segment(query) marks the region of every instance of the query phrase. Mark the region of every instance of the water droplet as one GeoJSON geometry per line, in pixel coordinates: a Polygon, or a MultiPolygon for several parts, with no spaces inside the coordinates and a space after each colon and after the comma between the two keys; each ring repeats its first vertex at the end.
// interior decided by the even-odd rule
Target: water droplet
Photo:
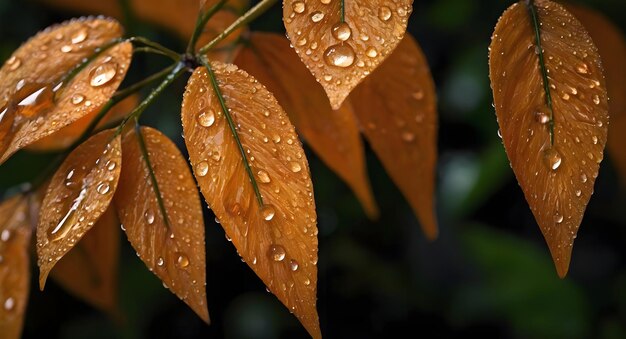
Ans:
{"type": "Polygon", "coordinates": [[[267,183],[271,182],[271,177],[270,179],[269,173],[263,170],[259,170],[257,173],[258,178],[261,183],[267,183]]]}
{"type": "Polygon", "coordinates": [[[547,149],[544,153],[544,159],[546,164],[550,169],[555,170],[559,168],[562,162],[562,159],[560,155],[554,148],[549,148],[551,149],[547,149]]]}
{"type": "Polygon", "coordinates": [[[568,93],[564,93],[562,96],[562,99],[567,101],[568,99],[569,101],[570,97],[568,93]]]}
{"type": "Polygon", "coordinates": [[[65,46],[62,46],[60,50],[64,53],[68,53],[72,51],[73,50],[72,46],[68,45],[63,45],[65,46]]]}
{"type": "Polygon", "coordinates": [[[106,166],[109,171],[113,171],[116,167],[117,163],[113,161],[109,161],[106,166]]]}
{"type": "Polygon", "coordinates": [[[594,104],[599,105],[600,103],[600,99],[598,95],[594,95],[593,100],[594,104]]]}
{"type": "Polygon", "coordinates": [[[329,4],[330,4],[331,0],[320,0],[321,3],[326,5],[329,4]]]}
{"type": "Polygon", "coordinates": [[[164,265],[164,259],[161,257],[160,256],[157,260],[157,266],[159,266],[160,267],[164,265]]]}
{"type": "Polygon", "coordinates": [[[562,215],[558,212],[557,211],[554,215],[554,221],[558,224],[562,223],[564,219],[563,215],[562,215]]]}
{"type": "Polygon", "coordinates": [[[575,193],[577,197],[580,197],[582,193],[581,190],[576,190],[575,193]]]}
{"type": "Polygon", "coordinates": [[[332,28],[332,35],[338,40],[342,41],[346,41],[350,38],[352,34],[352,30],[346,22],[342,22],[335,24],[332,28]]]}
{"type": "Polygon", "coordinates": [[[203,177],[207,175],[209,168],[209,166],[207,162],[206,161],[202,161],[196,165],[196,173],[199,177],[203,177]]]}
{"type": "Polygon", "coordinates": [[[277,262],[284,260],[286,253],[285,249],[280,245],[271,245],[268,252],[269,257],[273,260],[277,262]]]}
{"type": "Polygon", "coordinates": [[[8,241],[10,238],[11,234],[10,230],[4,229],[0,235],[0,240],[4,242],[8,241]]]}
{"type": "Polygon", "coordinates": [[[355,59],[355,53],[351,46],[347,44],[340,44],[331,46],[326,50],[324,54],[325,60],[328,65],[345,68],[350,66],[354,63],[355,59]]]}
{"type": "Polygon", "coordinates": [[[387,21],[391,18],[392,14],[392,12],[390,8],[386,6],[381,6],[378,11],[378,15],[379,19],[383,21],[387,21]]]}
{"type": "Polygon", "coordinates": [[[145,221],[149,224],[153,224],[155,220],[155,216],[153,211],[151,210],[147,210],[144,214],[145,221]]]}
{"type": "Polygon", "coordinates": [[[82,42],[87,38],[88,34],[86,29],[81,29],[72,36],[71,41],[74,44],[78,44],[82,42]]]}
{"type": "Polygon", "coordinates": [[[586,175],[587,174],[582,173],[584,174],[581,174],[581,179],[582,183],[586,183],[588,179],[586,175]]]}
{"type": "Polygon", "coordinates": [[[9,311],[13,310],[15,306],[15,302],[14,298],[10,297],[8,297],[5,301],[3,305],[5,311],[9,311]]]}
{"type": "Polygon", "coordinates": [[[265,204],[261,209],[260,211],[262,216],[264,220],[269,221],[273,219],[275,215],[275,209],[272,205],[268,204],[265,204]]]}
{"type": "Polygon", "coordinates": [[[310,17],[312,22],[316,23],[320,21],[324,18],[324,13],[320,11],[315,11],[317,12],[313,12],[310,17]]]}
{"type": "Polygon", "coordinates": [[[374,58],[378,56],[378,51],[373,47],[369,47],[366,51],[366,55],[371,58],[374,58]]]}
{"type": "Polygon", "coordinates": [[[539,112],[535,112],[535,121],[541,124],[547,124],[550,120],[549,116],[547,114],[537,111],[539,112]]]}
{"type": "Polygon", "coordinates": [[[108,194],[110,190],[110,186],[108,182],[104,182],[100,184],[99,184],[97,188],[97,192],[103,195],[108,194]]]}
{"type": "Polygon", "coordinates": [[[309,286],[311,282],[310,281],[308,278],[304,278],[306,279],[303,281],[306,286],[309,286]]]}
{"type": "Polygon", "coordinates": [[[183,253],[178,253],[176,264],[179,268],[183,268],[183,269],[188,267],[190,263],[190,261],[187,255],[183,253]]]}
{"type": "Polygon", "coordinates": [[[110,62],[105,62],[92,70],[91,75],[90,86],[97,87],[102,86],[110,82],[114,78],[117,73],[117,64],[110,62]]]}
{"type": "Polygon", "coordinates": [[[212,110],[208,110],[200,113],[197,119],[199,124],[204,127],[209,127],[213,125],[215,121],[215,115],[213,111],[212,110]]]}
{"type": "Polygon", "coordinates": [[[71,99],[71,101],[74,105],[78,105],[78,104],[82,103],[85,98],[83,95],[79,94],[74,94],[71,99]]]}
{"type": "Polygon", "coordinates": [[[588,68],[587,64],[583,64],[585,63],[578,65],[576,68],[577,72],[581,74],[587,74],[588,72],[588,68]]]}
{"type": "Polygon", "coordinates": [[[290,262],[290,267],[291,271],[297,271],[299,267],[299,263],[294,259],[291,259],[290,262]]]}
{"type": "Polygon", "coordinates": [[[305,11],[306,7],[304,2],[300,1],[296,1],[292,3],[292,7],[294,11],[295,12],[299,14],[303,13],[305,11]]]}
{"type": "Polygon", "coordinates": [[[295,173],[296,173],[300,172],[302,168],[300,164],[297,162],[293,161],[289,163],[290,170],[295,173]]]}
{"type": "Polygon", "coordinates": [[[20,59],[15,56],[13,56],[6,62],[8,66],[9,64],[9,71],[14,71],[20,67],[21,65],[21,59],[20,59]]]}
{"type": "Polygon", "coordinates": [[[598,138],[596,136],[592,136],[592,140],[593,144],[597,144],[598,142],[598,138]]]}
{"type": "Polygon", "coordinates": [[[410,142],[414,141],[416,135],[410,132],[404,131],[401,136],[402,140],[406,142],[410,142]]]}
{"type": "Polygon", "coordinates": [[[82,202],[86,196],[87,190],[83,188],[80,192],[78,196],[74,199],[72,205],[67,212],[55,227],[49,227],[47,234],[50,241],[57,241],[63,239],[67,234],[75,225],[74,219],[76,212],[79,208],[82,202]]]}

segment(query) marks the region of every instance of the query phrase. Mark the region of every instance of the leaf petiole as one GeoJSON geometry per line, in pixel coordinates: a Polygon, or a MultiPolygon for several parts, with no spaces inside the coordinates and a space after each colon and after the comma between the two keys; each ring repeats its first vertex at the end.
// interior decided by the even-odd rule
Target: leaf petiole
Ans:
{"type": "Polygon", "coordinates": [[[176,52],[156,42],[154,42],[144,37],[134,36],[136,37],[131,37],[126,40],[130,42],[142,44],[162,52],[162,54],[167,56],[171,58],[172,60],[177,61],[181,60],[181,56],[176,52]]]}
{"type": "Polygon", "coordinates": [[[209,10],[204,13],[199,13],[194,31],[190,40],[187,47],[187,54],[191,55],[195,50],[196,45],[197,41],[205,26],[209,19],[223,7],[227,0],[220,0],[219,2],[212,6],[209,10]]]}

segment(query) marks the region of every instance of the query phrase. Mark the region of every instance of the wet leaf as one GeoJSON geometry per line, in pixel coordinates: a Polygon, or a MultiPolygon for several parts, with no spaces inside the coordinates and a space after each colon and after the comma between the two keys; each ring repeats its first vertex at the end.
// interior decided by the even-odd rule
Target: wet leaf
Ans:
{"type": "Polygon", "coordinates": [[[90,231],[79,241],[77,245],[58,262],[50,274],[51,278],[61,285],[65,290],[104,311],[114,314],[117,304],[117,274],[120,245],[119,229],[120,225],[115,212],[111,205],[102,215],[90,231]]]}
{"type": "Polygon", "coordinates": [[[551,251],[559,276],[564,277],[568,270],[573,243],[587,204],[592,194],[607,137],[608,111],[606,87],[599,55],[591,39],[578,20],[561,6],[551,1],[537,0],[535,4],[541,38],[541,49],[537,44],[533,21],[527,5],[523,2],[512,5],[501,17],[495,29],[490,50],[490,77],[494,95],[494,103],[505,149],[514,172],[551,251]],[[548,81],[544,89],[540,57],[543,57],[548,81]],[[552,110],[548,104],[546,89],[550,92],[552,110]]]}
{"type": "Polygon", "coordinates": [[[122,30],[117,22],[109,19],[96,19],[88,18],[70,21],[47,29],[32,38],[13,53],[0,70],[0,138],[0,164],[18,150],[32,143],[55,132],[92,112],[94,108],[101,106],[112,96],[124,77],[132,56],[132,45],[128,42],[121,43],[107,49],[89,63],[73,78],[63,79],[85,59],[94,56],[96,48],[103,47],[122,34],[122,30]]]}
{"type": "Polygon", "coordinates": [[[337,109],[352,90],[357,85],[379,65],[394,49],[405,34],[408,18],[412,10],[413,0],[402,0],[381,2],[372,0],[360,1],[328,0],[283,0],[283,16],[288,35],[297,53],[326,91],[332,107],[337,109]]]}
{"type": "Polygon", "coordinates": [[[374,219],[379,213],[372,194],[367,175],[363,148],[356,119],[349,103],[344,104],[339,110],[333,111],[322,89],[291,49],[288,41],[284,36],[268,33],[253,33],[250,37],[247,45],[238,55],[235,62],[266,86],[274,95],[300,133],[320,158],[351,187],[361,202],[367,214],[374,219]]]}
{"type": "Polygon", "coordinates": [[[605,71],[606,82],[609,99],[610,122],[607,145],[608,152],[622,179],[622,183],[626,185],[626,152],[623,147],[626,143],[626,81],[626,41],[621,31],[603,15],[590,9],[579,6],[569,4],[565,7],[573,13],[583,25],[592,38],[599,51],[602,61],[602,65],[605,71]]]}
{"type": "Polygon", "coordinates": [[[317,233],[315,205],[308,163],[297,135],[288,118],[271,93],[251,76],[233,65],[214,62],[212,67],[226,106],[231,116],[263,203],[259,201],[244,165],[244,161],[212,83],[205,68],[197,68],[189,81],[184,97],[182,109],[183,130],[195,176],[206,200],[242,257],[268,287],[298,318],[313,337],[321,337],[316,307],[317,271],[317,233]]]}
{"type": "Polygon", "coordinates": [[[22,196],[16,196],[0,203],[0,335],[6,339],[17,339],[21,337],[24,315],[26,309],[29,291],[30,278],[29,259],[29,253],[31,229],[28,219],[27,199],[22,196]]]}
{"type": "Polygon", "coordinates": [[[420,48],[412,37],[407,35],[384,63],[357,87],[350,98],[363,132],[392,179],[409,202],[420,221],[425,234],[431,239],[436,238],[438,232],[434,208],[434,192],[437,155],[437,114],[435,86],[426,60],[420,48]]]}
{"type": "MultiPolygon", "coordinates": [[[[41,139],[25,148],[34,151],[56,151],[63,150],[69,147],[78,140],[80,136],[84,133],[90,124],[100,111],[101,107],[98,107],[90,113],[71,124],[48,136],[41,139]]],[[[102,118],[101,122],[97,125],[96,129],[100,128],[127,115],[136,107],[139,102],[139,95],[133,95],[123,100],[111,108],[111,110],[102,118]]]]}
{"type": "Polygon", "coordinates": [[[197,188],[186,161],[174,143],[159,131],[146,127],[141,128],[142,138],[138,137],[137,130],[131,130],[125,135],[122,146],[124,167],[121,175],[119,188],[115,196],[115,205],[129,240],[146,266],[159,277],[168,288],[192,308],[204,321],[209,322],[209,316],[206,302],[205,251],[204,225],[201,205],[197,188]],[[153,172],[153,177],[144,157],[141,144],[143,139],[153,172]]]}
{"type": "Polygon", "coordinates": [[[78,242],[93,226],[109,206],[118,183],[122,159],[120,137],[114,135],[115,130],[106,130],[93,136],[77,148],[68,156],[52,178],[41,207],[40,217],[37,228],[37,246],[38,262],[40,270],[40,288],[43,289],[49,272],[60,259],[75,246],[78,242]]]}

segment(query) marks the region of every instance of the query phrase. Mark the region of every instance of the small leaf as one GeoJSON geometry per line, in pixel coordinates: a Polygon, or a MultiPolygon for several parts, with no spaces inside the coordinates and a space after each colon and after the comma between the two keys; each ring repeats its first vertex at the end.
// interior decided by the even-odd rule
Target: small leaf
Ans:
{"type": "Polygon", "coordinates": [[[337,110],[352,90],[357,85],[379,65],[395,48],[405,34],[408,18],[412,11],[413,0],[379,1],[370,0],[360,1],[330,0],[283,0],[283,17],[288,35],[297,53],[326,91],[332,107],[337,110]]]}
{"type": "MultiPolygon", "coordinates": [[[[86,130],[97,115],[102,107],[97,107],[88,114],[71,124],[46,137],[45,137],[26,147],[27,150],[36,151],[58,151],[66,149],[79,139],[86,130]]],[[[127,115],[136,107],[139,102],[139,95],[132,95],[113,106],[110,110],[102,119],[96,128],[100,128],[107,124],[117,120],[127,115]]]]}
{"type": "Polygon", "coordinates": [[[28,216],[27,199],[22,196],[17,196],[0,203],[0,336],[5,339],[17,339],[21,337],[24,315],[26,309],[29,292],[30,275],[29,262],[29,252],[31,233],[28,216]]]}
{"type": "Polygon", "coordinates": [[[115,130],[106,130],[93,136],[77,148],[68,156],[52,178],[41,207],[39,222],[37,228],[37,246],[38,262],[40,269],[40,289],[44,287],[48,274],[53,267],[92,227],[109,206],[118,183],[122,159],[121,154],[121,138],[114,135],[115,130]]]}
{"type": "Polygon", "coordinates": [[[51,272],[51,278],[61,285],[65,290],[102,310],[114,314],[117,303],[117,274],[120,245],[119,229],[120,225],[114,210],[111,205],[98,220],[91,230],[80,240],[76,246],[59,261],[51,272]]]}
{"type": "Polygon", "coordinates": [[[107,19],[80,19],[54,26],[38,34],[23,45],[9,58],[0,71],[0,164],[18,150],[53,133],[90,113],[105,103],[112,96],[124,77],[132,56],[132,44],[128,42],[120,43],[103,51],[73,77],[71,72],[87,58],[95,57],[95,49],[104,47],[123,33],[117,22],[107,19]]]}
{"type": "Polygon", "coordinates": [[[506,152],[518,181],[551,251],[559,276],[564,277],[568,270],[573,243],[587,204],[591,196],[607,138],[608,108],[606,88],[600,58],[596,47],[578,20],[560,5],[546,0],[538,0],[527,4],[520,2],[512,5],[501,17],[495,29],[490,48],[490,76],[497,116],[506,152]],[[532,16],[537,18],[536,25],[532,16]]]}
{"type": "Polygon", "coordinates": [[[603,15],[590,9],[579,6],[569,4],[565,7],[573,13],[582,24],[592,38],[599,51],[602,61],[602,65],[605,71],[607,88],[609,99],[610,122],[607,145],[607,150],[621,177],[622,183],[626,185],[626,151],[624,147],[626,142],[626,41],[621,31],[603,15]]]}
{"type": "Polygon", "coordinates": [[[361,202],[367,214],[372,218],[378,217],[378,210],[372,194],[367,175],[363,147],[356,119],[350,105],[346,103],[337,111],[333,111],[322,89],[291,49],[288,40],[282,35],[266,33],[253,33],[250,37],[246,48],[242,49],[234,62],[244,68],[270,90],[287,113],[299,132],[323,161],[351,187],[361,202]]]}
{"type": "Polygon", "coordinates": [[[357,87],[350,98],[363,132],[394,182],[409,202],[420,221],[425,234],[431,239],[436,238],[438,233],[434,207],[434,192],[437,155],[437,114],[435,86],[426,60],[416,41],[411,36],[406,35],[395,50],[375,72],[357,87]]]}
{"type": "Polygon", "coordinates": [[[119,188],[115,196],[115,205],[129,240],[146,266],[159,277],[168,288],[192,308],[204,321],[209,322],[209,316],[206,302],[205,249],[204,225],[201,205],[197,188],[186,161],[174,143],[159,131],[143,126],[140,138],[137,130],[131,130],[125,135],[122,146],[124,167],[121,175],[119,188]]]}
{"type": "Polygon", "coordinates": [[[184,134],[195,176],[206,200],[242,257],[268,287],[297,317],[314,338],[321,338],[316,308],[317,272],[317,233],[315,205],[307,160],[294,128],[272,94],[252,77],[234,65],[213,62],[214,79],[210,79],[206,68],[197,68],[190,79],[183,99],[182,116],[184,134]],[[235,140],[233,131],[237,133],[241,146],[235,140]],[[250,164],[250,173],[246,169],[246,164],[250,164]]]}

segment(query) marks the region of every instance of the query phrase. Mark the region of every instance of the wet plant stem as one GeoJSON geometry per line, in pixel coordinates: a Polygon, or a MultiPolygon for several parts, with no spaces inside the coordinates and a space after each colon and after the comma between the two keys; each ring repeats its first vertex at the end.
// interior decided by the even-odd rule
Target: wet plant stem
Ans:
{"type": "Polygon", "coordinates": [[[192,55],[195,50],[198,38],[199,38],[206,24],[210,19],[216,13],[223,7],[227,0],[221,0],[214,5],[204,13],[200,12],[197,19],[195,28],[186,50],[187,54],[192,55]]]}

